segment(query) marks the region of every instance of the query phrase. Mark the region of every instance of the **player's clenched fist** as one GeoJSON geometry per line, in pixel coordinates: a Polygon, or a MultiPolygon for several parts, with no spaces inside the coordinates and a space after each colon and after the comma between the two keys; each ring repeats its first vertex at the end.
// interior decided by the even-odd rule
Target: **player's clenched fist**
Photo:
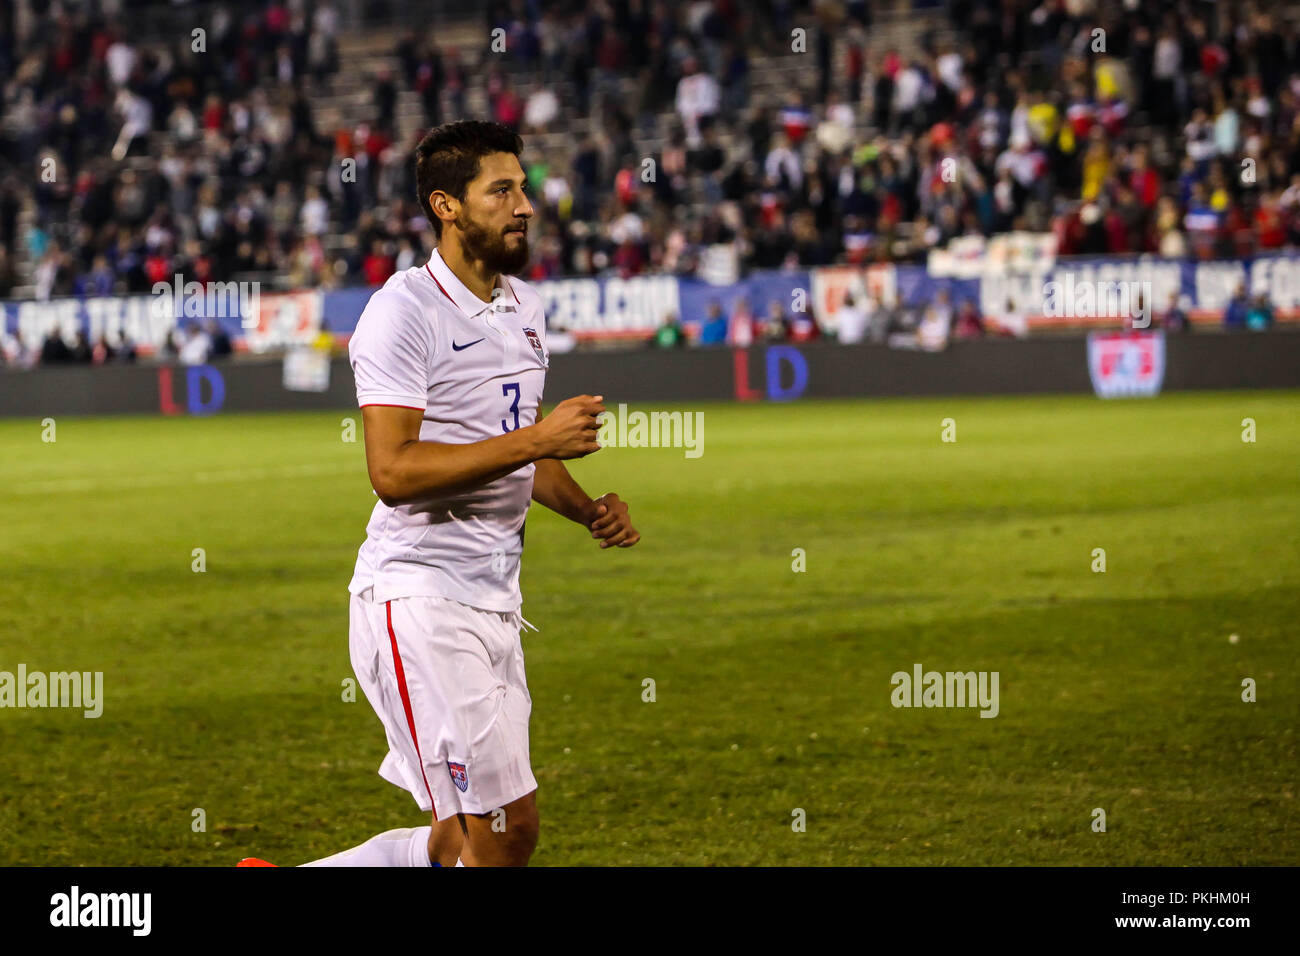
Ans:
{"type": "Polygon", "coordinates": [[[537,424],[542,445],[542,457],[561,459],[581,458],[601,448],[597,442],[598,427],[597,416],[606,411],[601,396],[580,395],[563,401],[537,424]]]}
{"type": "Polygon", "coordinates": [[[601,549],[614,546],[627,547],[635,545],[640,539],[640,534],[632,527],[627,504],[614,493],[608,493],[593,501],[588,526],[593,538],[601,539],[601,549]]]}

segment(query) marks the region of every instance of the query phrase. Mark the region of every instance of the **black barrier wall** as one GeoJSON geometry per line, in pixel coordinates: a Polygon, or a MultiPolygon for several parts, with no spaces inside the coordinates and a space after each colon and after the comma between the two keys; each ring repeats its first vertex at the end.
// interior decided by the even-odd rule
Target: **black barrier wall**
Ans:
{"type": "MultiPolygon", "coordinates": [[[[708,349],[583,352],[552,356],[546,387],[547,403],[581,393],[603,394],[608,402],[677,402],[695,400],[779,401],[813,397],[964,395],[1092,392],[1085,337],[1028,340],[984,340],[957,342],[941,354],[903,351],[872,345],[842,346],[831,343],[759,346],[744,350],[708,349]]],[[[210,366],[82,366],[0,371],[0,416],[15,417],[143,413],[168,414],[216,414],[229,411],[355,408],[352,373],[345,356],[332,360],[329,387],[325,392],[297,392],[284,389],[282,363],[279,359],[232,361],[210,366]]],[[[1300,387],[1300,331],[1195,335],[1167,338],[1163,390],[1300,387]]]]}

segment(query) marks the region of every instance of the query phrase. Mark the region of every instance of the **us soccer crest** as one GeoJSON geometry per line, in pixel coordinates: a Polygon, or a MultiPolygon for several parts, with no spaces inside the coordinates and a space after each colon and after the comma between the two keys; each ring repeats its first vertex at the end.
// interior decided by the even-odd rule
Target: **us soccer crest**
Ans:
{"type": "Polygon", "coordinates": [[[1153,396],[1159,393],[1165,370],[1165,340],[1162,330],[1147,332],[1116,333],[1112,334],[1091,333],[1087,341],[1089,373],[1096,393],[1101,398],[1141,396],[1153,396]]]}
{"type": "Polygon", "coordinates": [[[523,328],[523,332],[532,348],[540,361],[546,365],[546,359],[542,347],[540,337],[534,329],[530,328],[523,328]]]}
{"type": "Polygon", "coordinates": [[[457,763],[448,761],[448,767],[449,773],[452,780],[456,787],[462,792],[467,792],[468,783],[466,766],[462,763],[457,763]]]}

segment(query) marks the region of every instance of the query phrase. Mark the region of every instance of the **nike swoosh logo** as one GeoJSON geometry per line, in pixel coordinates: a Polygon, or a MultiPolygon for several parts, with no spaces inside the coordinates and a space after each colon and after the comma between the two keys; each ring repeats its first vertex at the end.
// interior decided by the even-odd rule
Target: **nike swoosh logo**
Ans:
{"type": "Polygon", "coordinates": [[[458,345],[453,341],[452,346],[454,351],[460,351],[470,347],[484,340],[480,338],[464,345],[458,345]]]}

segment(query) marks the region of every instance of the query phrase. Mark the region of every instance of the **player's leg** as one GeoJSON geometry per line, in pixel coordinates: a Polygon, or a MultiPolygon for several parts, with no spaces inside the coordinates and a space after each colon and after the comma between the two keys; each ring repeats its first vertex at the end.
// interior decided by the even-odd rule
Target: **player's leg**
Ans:
{"type": "MultiPolygon", "coordinates": [[[[467,866],[526,865],[537,843],[538,817],[535,793],[537,784],[530,767],[528,736],[532,700],[526,684],[518,615],[474,609],[450,600],[433,600],[424,613],[435,623],[426,642],[438,666],[416,673],[416,662],[406,668],[412,686],[429,688],[438,681],[436,673],[454,674],[457,679],[438,694],[421,693],[419,697],[441,697],[441,746],[426,758],[426,769],[440,813],[455,812],[461,828],[460,860],[467,866]]],[[[425,655],[417,651],[410,655],[418,661],[425,655]]]]}
{"type": "Polygon", "coordinates": [[[444,867],[453,867],[462,856],[462,850],[464,842],[463,824],[458,816],[452,816],[440,821],[435,817],[429,835],[427,847],[428,856],[432,862],[444,867]]]}
{"type": "MultiPolygon", "coordinates": [[[[368,591],[350,598],[350,654],[354,672],[365,696],[380,717],[392,748],[395,742],[411,742],[402,715],[400,696],[385,665],[388,652],[387,614],[384,606],[373,601],[372,594],[368,591]]],[[[375,866],[429,866],[434,860],[445,866],[454,866],[459,852],[460,828],[453,814],[441,822],[434,814],[431,826],[396,829],[384,832],[355,847],[304,865],[332,867],[375,866]]],[[[409,767],[415,755],[391,750],[380,770],[381,775],[413,791],[419,804],[424,781],[409,767]]],[[[432,809],[431,795],[423,801],[432,809]]]]}
{"type": "Polygon", "coordinates": [[[432,826],[391,830],[377,835],[364,843],[334,855],[302,865],[320,867],[419,867],[435,865],[454,868],[460,859],[464,837],[461,822],[456,816],[440,821],[434,818],[432,826]]]}
{"type": "Polygon", "coordinates": [[[539,822],[536,800],[537,783],[531,771],[529,755],[529,725],[532,699],[527,686],[520,634],[521,617],[517,614],[475,612],[474,629],[490,655],[494,685],[487,718],[470,721],[472,726],[479,726],[477,780],[479,807],[463,806],[465,841],[461,856],[465,866],[526,866],[537,843],[539,822]],[[484,806],[495,808],[485,813],[467,812],[484,806]]]}
{"type": "Polygon", "coordinates": [[[361,687],[383,723],[391,747],[379,775],[411,792],[422,809],[435,811],[435,823],[415,831],[402,831],[402,839],[424,841],[420,855],[411,850],[406,856],[390,845],[399,835],[393,830],[351,851],[320,861],[317,865],[417,865],[399,861],[421,857],[448,867],[460,859],[482,865],[526,863],[536,842],[537,818],[533,793],[537,785],[528,760],[528,722],[532,704],[524,677],[518,627],[511,615],[482,611],[449,600],[432,598],[397,599],[380,604],[366,598],[354,600],[351,661],[361,687]]]}
{"type": "Polygon", "coordinates": [[[527,864],[537,843],[539,822],[534,791],[505,805],[501,810],[486,814],[460,814],[465,830],[464,846],[460,857],[466,866],[523,866],[527,864]]]}
{"type": "Polygon", "coordinates": [[[430,867],[429,847],[432,827],[426,827],[394,829],[377,835],[357,846],[336,854],[301,865],[311,867],[430,867]]]}

